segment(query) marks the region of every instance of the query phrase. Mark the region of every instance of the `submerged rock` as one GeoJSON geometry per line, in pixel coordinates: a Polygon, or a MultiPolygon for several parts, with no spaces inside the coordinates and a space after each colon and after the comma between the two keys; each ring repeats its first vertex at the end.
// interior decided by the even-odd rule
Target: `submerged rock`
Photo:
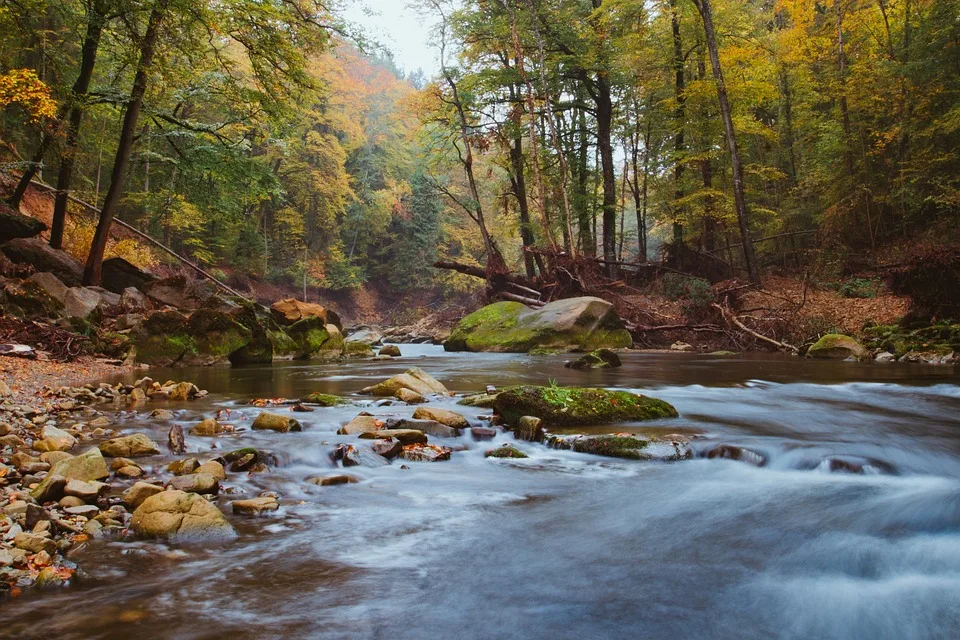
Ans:
{"type": "Polygon", "coordinates": [[[614,368],[621,367],[622,363],[618,355],[613,351],[609,349],[598,349],[587,354],[575,360],[565,363],[565,367],[577,370],[600,369],[614,368]]]}
{"type": "Polygon", "coordinates": [[[671,405],[661,400],[623,391],[611,391],[603,389],[529,386],[524,386],[503,391],[497,396],[494,407],[507,425],[515,426],[522,416],[531,416],[540,418],[545,426],[580,426],[597,425],[628,421],[638,421],[677,417],[678,413],[671,405]]]}
{"type": "Polygon", "coordinates": [[[842,360],[850,358],[861,359],[869,356],[869,352],[858,342],[853,338],[839,334],[829,334],[824,336],[807,351],[808,357],[820,359],[835,359],[842,360]]]}
{"type": "Polygon", "coordinates": [[[179,541],[208,541],[233,539],[238,535],[217,507],[198,494],[174,490],[159,493],[147,498],[134,512],[130,528],[142,537],[169,539],[179,541]]]}
{"type": "Polygon", "coordinates": [[[342,474],[329,476],[321,476],[309,478],[307,482],[320,486],[335,486],[356,483],[360,481],[353,476],[342,474]]]}
{"type": "Polygon", "coordinates": [[[714,447],[706,452],[703,456],[709,459],[726,459],[739,461],[753,466],[760,467],[764,466],[767,461],[765,456],[750,449],[734,445],[727,445],[725,444],[714,447]]]}
{"type": "Polygon", "coordinates": [[[581,297],[556,301],[536,310],[516,302],[501,302],[486,306],[463,319],[444,344],[446,351],[528,352],[536,348],[569,351],[588,351],[601,348],[630,348],[634,341],[610,302],[595,297],[581,297]]]}
{"type": "Polygon", "coordinates": [[[545,444],[555,449],[567,450],[596,455],[634,460],[658,461],[672,461],[688,459],[693,455],[688,441],[684,439],[667,440],[663,439],[645,439],[634,435],[619,434],[615,435],[585,436],[549,436],[545,444]]]}

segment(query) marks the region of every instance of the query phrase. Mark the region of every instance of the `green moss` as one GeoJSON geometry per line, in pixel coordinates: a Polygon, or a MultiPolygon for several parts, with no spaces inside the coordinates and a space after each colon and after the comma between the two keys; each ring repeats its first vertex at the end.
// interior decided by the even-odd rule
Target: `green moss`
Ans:
{"type": "Polygon", "coordinates": [[[338,396],[316,392],[302,398],[302,402],[319,405],[325,407],[331,407],[348,403],[338,396]]]}
{"type": "Polygon", "coordinates": [[[299,352],[297,342],[291,338],[288,334],[283,331],[278,329],[274,330],[268,329],[266,333],[272,348],[273,357],[281,359],[286,358],[294,358],[299,352]]]}
{"type": "Polygon", "coordinates": [[[141,333],[134,338],[137,362],[158,366],[167,366],[180,362],[187,353],[195,353],[195,345],[192,337],[185,334],[145,335],[141,333]]]}
{"type": "Polygon", "coordinates": [[[4,310],[12,315],[30,319],[37,318],[54,318],[59,316],[63,306],[60,302],[49,295],[39,285],[29,281],[24,281],[19,283],[12,282],[6,284],[3,290],[4,295],[3,306],[4,310]]]}
{"type": "Polygon", "coordinates": [[[464,406],[468,406],[491,409],[493,408],[498,394],[477,394],[462,398],[457,404],[464,406]]]}
{"type": "Polygon", "coordinates": [[[349,358],[371,358],[375,356],[373,349],[368,344],[361,342],[348,341],[344,343],[343,348],[344,355],[349,358]]]}
{"type": "Polygon", "coordinates": [[[553,448],[558,449],[572,450],[580,453],[635,460],[642,460],[650,458],[644,450],[649,446],[649,441],[632,436],[616,435],[603,435],[605,436],[583,437],[578,436],[570,438],[558,437],[550,437],[546,443],[553,448]]]}
{"type": "Polygon", "coordinates": [[[557,355],[561,353],[559,350],[550,348],[541,347],[537,347],[529,351],[529,355],[536,356],[544,356],[557,355]]]}
{"type": "Polygon", "coordinates": [[[840,334],[826,334],[819,341],[809,348],[807,355],[814,358],[835,359],[844,359],[850,357],[861,358],[869,355],[866,349],[854,339],[848,336],[840,334]]]}
{"type": "Polygon", "coordinates": [[[587,354],[573,361],[569,362],[565,365],[568,368],[579,370],[615,368],[622,366],[619,356],[613,351],[609,349],[598,349],[587,354]]]}
{"type": "Polygon", "coordinates": [[[491,449],[485,452],[484,456],[488,458],[509,459],[527,459],[529,456],[511,445],[507,444],[495,449],[491,449]]]}
{"type": "Polygon", "coordinates": [[[508,425],[516,425],[521,416],[533,416],[541,418],[545,426],[581,426],[605,424],[627,421],[638,421],[677,417],[678,413],[671,405],[661,400],[627,392],[600,389],[532,386],[524,386],[500,392],[493,406],[508,425]]]}

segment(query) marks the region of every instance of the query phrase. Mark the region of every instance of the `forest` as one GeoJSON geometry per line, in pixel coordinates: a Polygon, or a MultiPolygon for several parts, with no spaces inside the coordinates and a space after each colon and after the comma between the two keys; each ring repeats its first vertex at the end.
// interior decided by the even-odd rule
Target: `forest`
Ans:
{"type": "Polygon", "coordinates": [[[948,247],[960,214],[960,25],[960,2],[923,0],[496,0],[486,1],[420,0],[407,9],[434,21],[439,73],[398,69],[389,54],[341,17],[337,3],[306,0],[199,2],[180,0],[4,0],[0,5],[0,161],[11,207],[22,206],[31,180],[44,182],[55,195],[48,241],[84,261],[86,283],[97,283],[103,257],[120,256],[149,269],[170,259],[141,241],[115,232],[114,219],[134,226],[226,281],[279,286],[306,296],[369,287],[394,294],[426,290],[443,299],[479,291],[479,277],[516,276],[512,296],[555,280],[565,271],[582,291],[588,271],[609,282],[645,274],[652,263],[711,282],[734,278],[759,286],[763,271],[786,270],[813,282],[869,287],[882,268],[937,256],[935,272],[956,273],[956,252],[948,247]]]}

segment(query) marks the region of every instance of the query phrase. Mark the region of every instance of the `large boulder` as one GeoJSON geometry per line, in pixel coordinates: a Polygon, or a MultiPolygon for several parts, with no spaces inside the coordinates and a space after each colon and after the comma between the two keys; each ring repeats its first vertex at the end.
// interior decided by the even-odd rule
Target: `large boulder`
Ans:
{"type": "Polygon", "coordinates": [[[237,537],[237,533],[218,508],[198,494],[175,490],[161,492],[146,498],[134,512],[130,528],[143,537],[193,542],[229,540],[237,537]]]}
{"type": "Polygon", "coordinates": [[[12,209],[4,204],[0,204],[0,243],[6,242],[13,239],[20,238],[31,238],[38,235],[47,229],[46,225],[37,219],[24,215],[19,212],[12,209]]]}
{"type": "Polygon", "coordinates": [[[32,274],[27,281],[37,285],[52,298],[63,304],[64,300],[69,289],[57,276],[49,272],[40,272],[32,274]]]}
{"type": "Polygon", "coordinates": [[[546,444],[552,448],[596,455],[634,460],[657,461],[673,461],[689,459],[694,455],[686,437],[674,435],[661,438],[649,438],[624,434],[611,434],[594,436],[552,436],[547,438],[546,444]]]}
{"type": "Polygon", "coordinates": [[[128,288],[142,289],[146,285],[157,280],[157,276],[139,268],[123,258],[114,257],[103,261],[101,268],[101,282],[103,287],[117,294],[122,294],[128,288]]]}
{"type": "Polygon", "coordinates": [[[159,445],[144,434],[137,433],[132,435],[113,438],[100,444],[100,449],[104,455],[112,457],[129,458],[148,456],[155,455],[160,453],[159,445]]]}
{"type": "Polygon", "coordinates": [[[658,399],[622,391],[610,391],[605,389],[529,386],[523,386],[500,392],[494,403],[494,408],[508,426],[516,426],[522,417],[529,416],[540,418],[544,426],[587,426],[678,417],[676,409],[668,403],[658,399]]]}
{"type": "Polygon", "coordinates": [[[401,389],[407,389],[421,395],[441,394],[445,395],[449,393],[444,385],[421,369],[415,367],[378,384],[363,389],[361,393],[382,397],[392,397],[401,389]]]}
{"type": "Polygon", "coordinates": [[[84,269],[80,263],[64,251],[52,248],[43,239],[35,238],[17,238],[3,244],[0,249],[13,263],[30,265],[38,272],[50,272],[54,274],[67,286],[80,286],[84,269]]]}
{"type": "MultiPolygon", "coordinates": [[[[284,335],[292,341],[292,357],[296,359],[330,361],[335,361],[342,357],[344,344],[342,336],[336,326],[327,324],[319,317],[309,317],[301,320],[288,327],[285,332],[281,331],[276,333],[284,335]]],[[[291,349],[290,345],[280,345],[275,342],[274,349],[291,349]]]]}
{"type": "Polygon", "coordinates": [[[143,363],[156,366],[170,366],[180,362],[192,344],[187,330],[188,318],[178,311],[167,309],[153,312],[146,316],[140,326],[131,333],[137,361],[143,363]]]}
{"type": "Polygon", "coordinates": [[[853,338],[840,334],[827,334],[809,348],[807,354],[810,358],[843,360],[848,358],[861,359],[869,357],[869,351],[853,338]]]}
{"type": "Polygon", "coordinates": [[[63,307],[62,303],[50,295],[40,285],[28,280],[19,282],[15,281],[9,281],[0,285],[0,306],[5,312],[25,318],[55,318],[60,315],[63,307]]]}
{"type": "Polygon", "coordinates": [[[239,323],[227,312],[207,309],[203,308],[194,312],[188,320],[186,331],[191,347],[184,353],[183,364],[206,366],[230,362],[231,355],[250,344],[252,333],[249,329],[239,323]]]}
{"type": "Polygon", "coordinates": [[[180,309],[191,310],[198,309],[214,296],[216,290],[212,285],[205,281],[190,279],[181,274],[168,278],[147,283],[139,288],[152,300],[160,306],[167,305],[180,309]]]}
{"type": "Polygon", "coordinates": [[[501,352],[525,353],[537,348],[570,351],[589,351],[601,348],[628,348],[632,346],[632,338],[611,303],[595,297],[582,297],[556,301],[536,310],[516,302],[501,302],[486,306],[463,319],[444,344],[446,351],[501,352]]]}
{"type": "Polygon", "coordinates": [[[255,304],[247,302],[242,302],[231,313],[233,319],[249,331],[249,341],[242,347],[231,353],[229,357],[231,363],[239,365],[248,364],[268,364],[273,361],[276,353],[273,342],[270,338],[271,324],[273,324],[266,314],[259,313],[255,304]]]}
{"type": "Polygon", "coordinates": [[[67,458],[60,461],[53,465],[45,479],[35,488],[31,491],[31,495],[40,502],[58,498],[55,494],[54,484],[61,493],[67,480],[96,481],[108,478],[109,472],[106,463],[99,449],[94,447],[80,455],[67,458]]]}
{"type": "Polygon", "coordinates": [[[85,320],[91,317],[102,303],[102,297],[98,292],[90,288],[84,287],[71,287],[66,293],[63,301],[64,307],[64,311],[67,317],[85,320]]]}
{"type": "Polygon", "coordinates": [[[302,302],[293,298],[277,301],[271,307],[271,315],[280,325],[290,326],[302,320],[310,318],[320,318],[323,325],[332,324],[342,331],[343,325],[338,315],[332,310],[318,304],[302,302]]]}

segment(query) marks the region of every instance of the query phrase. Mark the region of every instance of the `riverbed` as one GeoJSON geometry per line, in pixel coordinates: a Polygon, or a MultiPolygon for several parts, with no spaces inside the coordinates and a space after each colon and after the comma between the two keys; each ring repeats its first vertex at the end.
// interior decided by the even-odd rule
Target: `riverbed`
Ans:
{"type": "MultiPolygon", "coordinates": [[[[445,353],[437,346],[401,345],[404,357],[388,362],[359,361],[335,365],[285,363],[272,366],[147,372],[155,379],[191,380],[211,394],[200,402],[150,404],[172,409],[184,428],[225,408],[243,432],[215,439],[188,437],[189,451],[216,452],[249,445],[273,451],[279,461],[268,474],[230,474],[218,502],[241,534],[234,543],[196,547],[147,542],[95,541],[71,556],[91,577],[70,589],[28,595],[0,606],[0,638],[459,638],[951,638],[960,630],[960,373],[955,367],[812,361],[770,354],[718,357],[684,354],[625,354],[621,369],[583,372],[564,369],[562,356],[445,353]],[[458,393],[525,382],[617,388],[645,393],[673,403],[680,418],[597,430],[691,435],[697,459],[672,463],[633,462],[553,450],[503,434],[494,442],[473,442],[469,435],[442,442],[457,448],[449,462],[351,468],[357,484],[322,488],[304,482],[309,476],[335,472],[328,454],[336,443],[355,441],[334,431],[362,410],[385,415],[410,415],[413,406],[372,407],[358,390],[412,366],[419,366],[458,393]],[[298,398],[314,390],[349,397],[355,404],[300,414],[302,434],[245,431],[259,411],[245,405],[252,397],[298,398]],[[266,490],[280,494],[282,508],[270,516],[253,519],[229,515],[229,501],[266,490]],[[743,461],[700,457],[720,445],[744,448],[764,459],[761,468],[743,461]],[[502,442],[511,442],[531,457],[523,460],[487,460],[482,453],[502,442]]],[[[164,441],[171,423],[128,413],[116,416],[118,428],[164,441]]],[[[454,398],[432,404],[461,412],[477,424],[487,410],[458,407],[454,398]]],[[[172,456],[143,459],[158,470],[172,456]]]]}

